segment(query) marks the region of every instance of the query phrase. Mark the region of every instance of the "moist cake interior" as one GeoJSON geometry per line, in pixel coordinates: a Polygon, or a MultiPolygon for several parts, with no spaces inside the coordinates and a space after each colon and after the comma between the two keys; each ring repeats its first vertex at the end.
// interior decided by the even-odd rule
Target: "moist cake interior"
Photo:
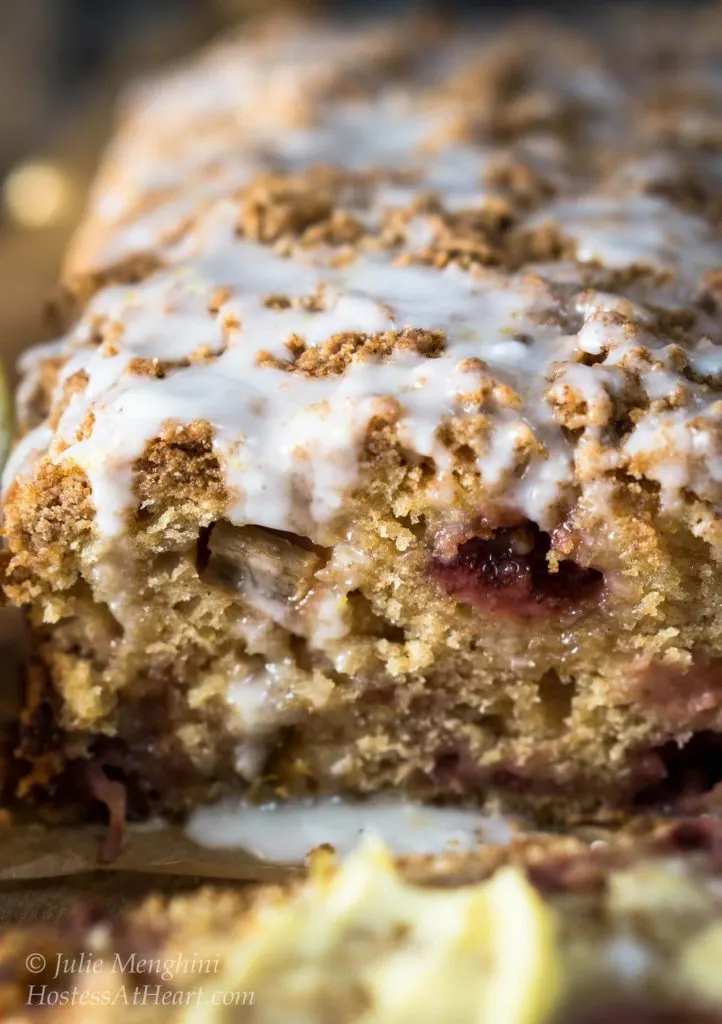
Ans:
{"type": "Polygon", "coordinates": [[[28,354],[19,399],[24,430],[4,475],[5,593],[26,610],[35,642],[20,743],[23,796],[89,778],[95,795],[122,780],[134,811],[177,810],[235,791],[255,798],[384,792],[443,801],[522,803],[548,815],[586,813],[679,795],[687,755],[703,789],[719,781],[713,757],[722,704],[720,285],[720,32],[705,9],[649,23],[618,11],[579,35],[553,25],[487,31],[401,21],[350,29],[312,21],[273,23],[225,41],[130,96],[69,259],[55,315],[61,339],[28,354]]]}

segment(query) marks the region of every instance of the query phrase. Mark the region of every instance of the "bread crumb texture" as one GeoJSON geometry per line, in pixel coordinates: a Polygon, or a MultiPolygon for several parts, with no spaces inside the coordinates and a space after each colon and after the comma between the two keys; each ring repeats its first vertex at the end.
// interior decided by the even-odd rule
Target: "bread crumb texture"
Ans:
{"type": "MultiPolygon", "coordinates": [[[[25,717],[31,733],[49,702],[61,734],[59,758],[112,757],[153,802],[177,808],[235,787],[277,794],[395,789],[474,802],[491,797],[592,810],[673,787],[681,772],[673,751],[719,731],[722,720],[722,604],[720,581],[722,466],[720,151],[722,144],[721,34],[716,6],[647,17],[630,9],[597,14],[583,34],[543,21],[497,30],[419,18],[346,25],[292,18],[265,22],[221,41],[188,63],[132,89],[68,260],[55,313],[62,336],[25,356],[19,401],[24,428],[4,475],[5,593],[27,611],[34,633],[36,681],[25,717]]],[[[703,787],[720,780],[704,767],[703,787]]]]}

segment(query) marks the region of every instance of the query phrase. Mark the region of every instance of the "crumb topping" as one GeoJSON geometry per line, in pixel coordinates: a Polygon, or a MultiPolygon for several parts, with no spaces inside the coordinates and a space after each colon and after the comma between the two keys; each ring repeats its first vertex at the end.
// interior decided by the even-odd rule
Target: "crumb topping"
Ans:
{"type": "Polygon", "coordinates": [[[370,429],[382,419],[385,441],[413,460],[430,460],[439,488],[472,460],[482,495],[504,502],[544,530],[556,528],[573,500],[593,493],[600,477],[622,475],[649,483],[667,511],[692,496],[713,505],[722,499],[722,347],[717,315],[722,246],[713,209],[720,171],[708,92],[697,102],[680,72],[667,84],[676,98],[663,118],[651,69],[644,80],[653,94],[631,105],[643,68],[625,76],[617,61],[574,37],[544,28],[488,42],[483,34],[419,31],[364,30],[298,25],[222,43],[191,65],[140,89],[108,157],[70,268],[94,284],[78,320],[52,351],[53,381],[47,419],[20,443],[5,474],[5,486],[41,464],[78,466],[88,477],[101,537],[119,534],[133,499],[133,466],[168,423],[209,427],[227,498],[226,519],[312,536],[341,513],[362,471],[370,429]],[[691,104],[701,124],[686,152],[667,122],[687,120],[691,104]],[[139,258],[145,267],[135,278],[112,273],[139,258]]]}
{"type": "Polygon", "coordinates": [[[258,364],[317,377],[342,374],[354,360],[370,360],[376,362],[386,362],[396,353],[407,351],[432,359],[440,357],[445,347],[444,333],[439,330],[425,330],[418,328],[405,328],[397,332],[389,331],[370,336],[362,333],[345,332],[334,335],[322,344],[307,348],[303,339],[297,335],[292,335],[286,343],[291,358],[282,359],[269,352],[263,351],[259,353],[258,364]]]}

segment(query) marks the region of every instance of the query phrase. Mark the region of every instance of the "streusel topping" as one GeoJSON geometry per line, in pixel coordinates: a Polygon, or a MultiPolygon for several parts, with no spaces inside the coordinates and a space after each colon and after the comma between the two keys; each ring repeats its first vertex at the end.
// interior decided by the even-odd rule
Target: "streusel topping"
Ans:
{"type": "MultiPolygon", "coordinates": [[[[549,531],[579,495],[599,495],[599,479],[622,474],[648,482],[668,509],[689,495],[714,504],[722,498],[722,348],[715,314],[722,241],[703,209],[664,191],[671,165],[627,152],[634,129],[627,82],[571,43],[547,54],[533,34],[519,37],[526,63],[480,38],[445,35],[412,59],[402,40],[376,33],[272,32],[265,43],[228,42],[193,65],[142,91],[109,158],[95,201],[91,227],[76,249],[75,268],[95,272],[149,250],[155,257],[138,281],[100,286],[57,349],[64,359],[49,419],[22,440],[6,472],[5,484],[30,471],[37,456],[82,467],[90,482],[100,538],[116,536],[133,501],[133,465],[164,428],[207,422],[225,477],[229,521],[289,530],[320,540],[360,481],[361,452],[378,423],[409,461],[431,460],[440,496],[471,451],[482,493],[549,531]],[[504,123],[490,123],[483,103],[472,105],[481,67],[486,103],[503,101],[504,123]],[[621,159],[610,175],[602,171],[616,147],[621,159]]],[[[690,175],[718,176],[717,154],[695,152],[690,175]]]]}

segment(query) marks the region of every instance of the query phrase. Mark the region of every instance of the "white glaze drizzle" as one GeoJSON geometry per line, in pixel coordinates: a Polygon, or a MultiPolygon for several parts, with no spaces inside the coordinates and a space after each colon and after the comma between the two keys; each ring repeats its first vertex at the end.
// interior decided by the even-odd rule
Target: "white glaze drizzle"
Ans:
{"type": "MultiPolygon", "coordinates": [[[[59,423],[51,456],[78,463],[90,477],[100,533],[108,538],[120,531],[128,499],[132,463],[165,422],[210,421],[231,494],[228,519],[317,535],[318,525],[332,520],[357,477],[357,453],[371,419],[391,397],[401,404],[400,437],[412,452],[434,456],[441,473],[451,464],[435,432],[445,416],[463,412],[464,396],[478,387],[477,374],[459,367],[466,357],[481,357],[499,378],[517,381],[519,366],[550,358],[557,344],[558,328],[538,325],[530,317],[556,308],[542,281],[534,277],[511,279],[492,271],[477,278],[452,267],[441,273],[427,267],[394,267],[384,254],[364,256],[341,268],[279,258],[272,251],[234,238],[227,228],[229,211],[220,203],[205,225],[204,240],[194,236],[168,254],[171,267],[139,286],[117,286],[100,292],[67,342],[72,355],[64,376],[82,367],[90,378],[85,391],[73,397],[59,423]],[[284,357],[284,341],[294,333],[314,345],[339,332],[376,333],[408,326],[442,329],[446,335],[446,351],[435,360],[403,352],[388,362],[356,362],[342,375],[315,379],[256,364],[262,349],[284,357]],[[172,370],[161,381],[131,374],[128,364],[135,356],[184,358],[203,347],[224,352],[215,359],[172,370]],[[326,310],[270,309],[262,304],[263,295],[278,292],[293,297],[311,294],[323,283],[326,310]],[[115,335],[118,323],[125,327],[114,355],[86,343],[91,323],[115,335]],[[221,280],[231,294],[214,319],[206,310],[212,292],[221,280]],[[96,415],[92,434],[81,441],[73,437],[90,410],[96,415]],[[536,335],[536,347],[531,351],[513,338],[516,333],[536,335]]],[[[518,486],[519,507],[544,521],[569,475],[569,449],[543,406],[536,423],[540,436],[549,433],[553,447],[532,466],[518,486]]],[[[511,408],[498,410],[499,427],[479,468],[490,490],[498,486],[513,467],[517,447],[529,433],[526,418],[511,408]]],[[[528,374],[528,388],[534,394],[543,383],[543,375],[528,374]]]]}
{"type": "Polygon", "coordinates": [[[513,823],[503,817],[456,809],[434,807],[379,798],[360,803],[331,798],[314,802],[255,805],[233,800],[195,809],[186,826],[186,834],[200,845],[213,849],[242,849],[262,859],[282,863],[301,863],[311,850],[323,844],[330,844],[340,853],[349,853],[363,836],[370,834],[380,837],[396,855],[471,851],[483,843],[509,843],[513,823]]]}

